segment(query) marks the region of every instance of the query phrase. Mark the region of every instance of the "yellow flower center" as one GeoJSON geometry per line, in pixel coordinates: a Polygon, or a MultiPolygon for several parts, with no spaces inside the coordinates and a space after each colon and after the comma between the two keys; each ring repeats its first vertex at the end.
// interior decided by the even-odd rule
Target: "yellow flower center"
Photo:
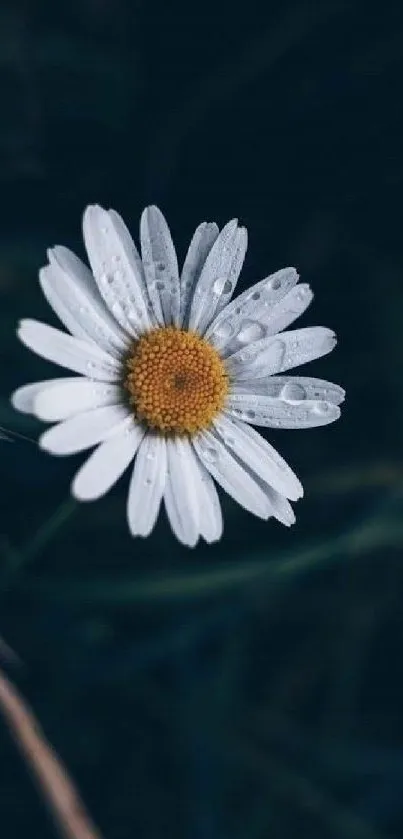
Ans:
{"type": "Polygon", "coordinates": [[[173,327],[154,328],[134,342],[126,362],[127,373],[124,384],[137,417],[149,426],[162,432],[182,435],[195,433],[208,427],[213,419],[223,407],[228,390],[228,377],[223,363],[216,350],[196,333],[173,327]]]}

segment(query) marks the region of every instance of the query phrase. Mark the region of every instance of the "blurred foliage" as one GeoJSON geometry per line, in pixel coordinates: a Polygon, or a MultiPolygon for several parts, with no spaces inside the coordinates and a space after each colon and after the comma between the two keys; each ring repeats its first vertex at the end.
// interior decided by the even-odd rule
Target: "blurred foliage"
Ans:
{"type": "MultiPolygon", "coordinates": [[[[0,425],[35,440],[41,424],[11,410],[7,396],[18,384],[53,375],[55,369],[16,344],[16,320],[26,315],[56,323],[40,294],[36,276],[50,244],[63,243],[83,254],[79,219],[85,204],[95,200],[120,211],[135,234],[143,204],[157,202],[167,214],[182,259],[194,227],[205,217],[223,223],[236,214],[249,229],[250,246],[239,289],[284,265],[295,264],[316,295],[300,325],[322,323],[336,329],[340,344],[333,354],[310,365],[309,373],[342,383],[348,394],[341,422],[327,428],[267,435],[301,477],[306,490],[292,531],[254,519],[224,496],[225,533],[221,544],[186,551],[172,538],[163,515],[149,540],[130,540],[125,523],[126,476],[103,501],[79,507],[68,499],[69,482],[83,458],[51,459],[28,440],[1,443],[0,564],[1,633],[25,662],[13,671],[52,742],[76,780],[106,839],[185,837],[191,839],[332,839],[398,839],[403,833],[402,615],[403,573],[403,364],[401,202],[401,104],[403,24],[398,4],[275,2],[185,4],[124,0],[73,0],[65,6],[44,0],[21,0],[0,4],[0,178],[2,193],[0,236],[0,425]]],[[[55,832],[3,726],[0,730],[0,802],[4,837],[53,837],[55,832]]]]}

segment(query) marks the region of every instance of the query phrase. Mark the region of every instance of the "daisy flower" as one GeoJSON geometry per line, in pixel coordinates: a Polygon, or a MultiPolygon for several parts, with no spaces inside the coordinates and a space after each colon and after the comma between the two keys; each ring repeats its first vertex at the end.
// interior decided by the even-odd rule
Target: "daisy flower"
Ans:
{"type": "Polygon", "coordinates": [[[296,269],[284,268],[259,282],[231,301],[247,250],[247,231],[232,219],[220,232],[216,224],[204,222],[194,232],[181,273],[167,222],[155,206],[145,208],[140,224],[141,257],[120,215],[95,205],[87,207],[83,220],[83,234],[91,271],[67,248],[58,246],[48,250],[48,263],[40,272],[40,285],[46,298],[68,333],[31,319],[21,320],[18,330],[19,339],[35,353],[79,375],[27,384],[12,395],[14,408],[55,424],[40,437],[39,446],[54,455],[68,455],[96,447],[73,479],[72,494],[81,501],[103,497],[134,460],[127,503],[128,524],[132,535],[148,536],[155,523],[163,500],[172,530],[182,543],[193,547],[201,536],[209,543],[220,538],[224,524],[215,481],[239,504],[261,519],[275,518],[289,526],[296,520],[290,503],[304,494],[300,481],[274,448],[251,425],[273,428],[306,428],[328,424],[338,418],[345,392],[338,386],[319,379],[284,375],[288,370],[331,352],[336,342],[333,331],[319,326],[288,331],[289,325],[308,307],[313,295],[308,285],[299,283],[296,269]]]}

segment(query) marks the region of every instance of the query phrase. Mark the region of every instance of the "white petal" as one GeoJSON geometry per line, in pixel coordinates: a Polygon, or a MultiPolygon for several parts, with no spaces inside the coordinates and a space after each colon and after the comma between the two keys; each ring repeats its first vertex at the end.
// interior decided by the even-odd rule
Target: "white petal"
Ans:
{"type": "Polygon", "coordinates": [[[292,402],[299,402],[306,399],[324,401],[337,405],[343,402],[345,397],[345,390],[338,385],[319,378],[294,376],[276,376],[263,377],[257,380],[243,381],[232,384],[231,393],[247,393],[262,394],[274,398],[281,398],[292,402]]]}
{"type": "Polygon", "coordinates": [[[219,234],[219,227],[214,223],[203,222],[196,230],[190,243],[182,271],[180,283],[180,324],[187,326],[193,294],[195,287],[210,251],[219,234]]]}
{"type": "Polygon", "coordinates": [[[129,490],[127,510],[128,522],[132,535],[147,536],[154,527],[159,511],[165,485],[167,468],[166,440],[161,436],[147,432],[140,445],[135,463],[129,490]]]}
{"type": "Polygon", "coordinates": [[[199,484],[195,480],[195,457],[188,440],[180,438],[172,439],[167,438],[168,467],[167,478],[164,494],[164,503],[171,527],[179,541],[190,547],[194,547],[198,540],[199,536],[200,507],[201,499],[198,495],[199,484]]]}
{"type": "Polygon", "coordinates": [[[91,381],[85,378],[79,378],[74,381],[67,382],[63,381],[51,388],[42,389],[34,399],[33,413],[41,420],[51,422],[63,420],[80,412],[100,407],[119,404],[122,400],[122,392],[120,386],[91,381]]]}
{"type": "Polygon", "coordinates": [[[234,500],[246,509],[262,519],[267,519],[270,515],[270,504],[262,490],[251,476],[235,458],[215,430],[202,432],[192,439],[192,443],[203,464],[213,477],[234,500]]]}
{"type": "Polygon", "coordinates": [[[245,228],[237,228],[237,221],[232,219],[223,229],[216,240],[208,255],[199,279],[195,288],[189,318],[189,328],[194,329],[203,334],[215,316],[229,301],[234,291],[243,263],[247,248],[247,232],[245,228]]]}
{"type": "Polygon", "coordinates": [[[264,318],[263,322],[266,328],[266,335],[273,335],[284,330],[299,317],[300,317],[310,304],[313,298],[313,293],[310,287],[307,283],[300,283],[290,290],[283,299],[277,302],[264,318]]]}
{"type": "Polygon", "coordinates": [[[20,322],[17,332],[19,339],[29,348],[42,357],[56,364],[92,378],[104,381],[117,381],[120,376],[120,365],[118,361],[94,344],[75,338],[36,320],[25,319],[20,322]]]}
{"type": "Polygon", "coordinates": [[[93,205],[86,208],[83,219],[83,236],[92,270],[101,295],[115,319],[128,334],[135,337],[153,325],[146,299],[144,295],[144,280],[141,263],[132,240],[120,217],[112,211],[109,213],[97,205],[93,205]]]}
{"type": "Polygon", "coordinates": [[[294,524],[296,520],[295,514],[289,502],[285,497],[268,486],[265,487],[265,492],[272,506],[272,515],[283,524],[288,527],[294,524]]]}
{"type": "Polygon", "coordinates": [[[69,332],[77,338],[93,341],[105,350],[118,357],[127,349],[128,339],[110,314],[99,294],[92,275],[88,268],[70,251],[63,247],[58,246],[48,251],[49,265],[41,269],[39,276],[42,290],[48,302],[69,332]]]}
{"type": "MultiPolygon", "coordinates": [[[[141,326],[139,330],[140,333],[157,325],[158,323],[154,313],[147,287],[147,283],[143,264],[141,258],[130,233],[121,216],[114,209],[109,209],[108,214],[112,222],[114,228],[124,249],[128,262],[131,267],[145,304],[145,309],[141,309],[141,326]]],[[[138,298],[138,291],[136,286],[133,291],[134,304],[138,298]]]]}
{"type": "MultiPolygon", "coordinates": [[[[217,302],[213,316],[214,317],[226,307],[230,301],[232,297],[242,269],[246,254],[248,245],[248,235],[246,227],[238,227],[235,236],[232,257],[230,257],[230,262],[229,269],[227,273],[227,279],[223,286],[221,294],[217,302]]],[[[211,322],[211,315],[208,316],[208,324],[206,315],[204,315],[204,320],[206,324],[204,331],[211,322]]]]}
{"type": "MultiPolygon", "coordinates": [[[[205,335],[217,349],[224,347],[240,332],[245,331],[245,321],[247,321],[249,337],[252,333],[253,340],[257,340],[265,334],[261,324],[262,317],[269,317],[272,311],[297,283],[299,276],[295,268],[287,267],[276,272],[246,290],[221,311],[207,330],[205,335]],[[254,329],[251,324],[255,324],[254,329]]],[[[248,344],[251,339],[247,337],[248,344]]]]}
{"type": "Polygon", "coordinates": [[[81,381],[81,377],[66,377],[64,378],[60,378],[45,380],[24,385],[13,392],[11,396],[11,403],[15,409],[23,413],[30,414],[34,414],[34,401],[36,396],[43,390],[57,386],[63,383],[81,381]]]}
{"type": "Polygon", "coordinates": [[[274,517],[283,524],[288,527],[294,524],[296,519],[291,505],[285,496],[274,490],[272,486],[260,477],[252,467],[250,463],[243,462],[242,465],[245,471],[256,483],[263,492],[268,502],[268,517],[274,517]]]}
{"type": "Polygon", "coordinates": [[[54,426],[43,434],[39,441],[40,447],[55,455],[69,455],[89,448],[113,436],[118,433],[122,433],[133,425],[134,420],[127,408],[123,406],[109,406],[92,410],[72,417],[54,426]]]}
{"type": "MultiPolygon", "coordinates": [[[[243,317],[241,312],[230,336],[220,349],[221,356],[225,358],[245,346],[273,335],[284,329],[305,311],[313,297],[312,292],[307,284],[300,284],[295,286],[280,300],[272,307],[263,307],[253,318],[243,317]]],[[[221,339],[224,328],[228,330],[228,321],[221,325],[221,339]]],[[[218,336],[220,339],[220,328],[218,328],[218,336]]],[[[214,344],[214,335],[211,340],[214,344]]]]}
{"type": "Polygon", "coordinates": [[[106,494],[122,475],[133,459],[145,432],[144,428],[139,425],[135,424],[123,432],[100,444],[90,456],[77,473],[72,484],[72,495],[80,501],[95,500],[106,494]]]}
{"type": "Polygon", "coordinates": [[[303,495],[303,489],[299,480],[288,465],[273,447],[253,429],[244,423],[223,414],[215,421],[214,425],[226,445],[242,463],[249,467],[261,478],[278,492],[292,500],[296,500],[303,495]]]}
{"type": "Polygon", "coordinates": [[[337,341],[333,331],[324,327],[310,327],[303,329],[284,332],[279,335],[258,341],[238,351],[226,359],[227,370],[238,381],[245,379],[257,379],[284,371],[290,368],[298,366],[329,353],[334,347],[337,341]]]}
{"type": "MultiPolygon", "coordinates": [[[[144,268],[141,258],[130,232],[121,216],[114,209],[108,209],[108,215],[112,222],[113,226],[123,248],[129,264],[132,268],[133,273],[139,286],[144,299],[148,304],[149,300],[145,275],[144,268]]],[[[150,314],[150,326],[155,325],[155,322],[152,317],[151,307],[148,307],[150,314]]],[[[137,295],[137,289],[135,286],[134,290],[137,295]]]]}
{"type": "Polygon", "coordinates": [[[180,315],[180,289],[177,257],[168,225],[161,211],[156,206],[150,206],[144,210],[141,218],[140,231],[142,259],[147,282],[148,291],[158,323],[168,325],[172,324],[179,325],[180,315]]]}
{"type": "Polygon", "coordinates": [[[197,487],[196,491],[199,501],[199,529],[200,533],[207,543],[211,543],[220,539],[223,531],[223,521],[221,507],[217,491],[213,480],[194,450],[195,480],[197,487]]]}
{"type": "MultiPolygon", "coordinates": [[[[316,427],[328,424],[338,419],[340,415],[340,410],[338,406],[325,401],[303,399],[297,402],[293,400],[251,393],[232,393],[227,400],[226,407],[230,414],[245,422],[267,427],[288,429],[316,427]]],[[[294,393],[290,391],[292,397],[294,393]]]]}

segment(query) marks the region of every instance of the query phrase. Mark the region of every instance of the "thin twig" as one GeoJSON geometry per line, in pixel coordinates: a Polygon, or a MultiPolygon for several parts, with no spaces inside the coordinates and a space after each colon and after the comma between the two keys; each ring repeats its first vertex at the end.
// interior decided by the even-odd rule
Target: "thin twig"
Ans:
{"type": "Polygon", "coordinates": [[[0,707],[12,735],[35,779],[58,828],[64,839],[102,839],[101,835],[93,823],[64,767],[47,741],[31,710],[8,679],[0,670],[0,707]]]}

